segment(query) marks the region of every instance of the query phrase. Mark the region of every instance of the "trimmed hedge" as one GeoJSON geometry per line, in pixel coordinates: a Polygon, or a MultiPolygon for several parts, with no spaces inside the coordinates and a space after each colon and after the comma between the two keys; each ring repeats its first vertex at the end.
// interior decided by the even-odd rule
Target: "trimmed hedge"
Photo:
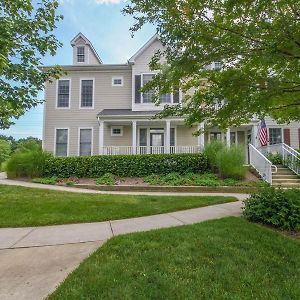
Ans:
{"type": "Polygon", "coordinates": [[[164,154],[130,155],[103,156],[79,157],[50,157],[46,160],[44,172],[44,177],[50,177],[55,176],[63,178],[67,178],[73,176],[80,177],[89,177],[94,178],[102,176],[107,173],[111,173],[117,176],[123,177],[128,176],[132,177],[137,176],[146,176],[152,174],[160,174],[164,175],[169,173],[176,172],[181,174],[188,173],[203,173],[208,171],[208,161],[206,156],[200,153],[195,154],[164,154]]]}

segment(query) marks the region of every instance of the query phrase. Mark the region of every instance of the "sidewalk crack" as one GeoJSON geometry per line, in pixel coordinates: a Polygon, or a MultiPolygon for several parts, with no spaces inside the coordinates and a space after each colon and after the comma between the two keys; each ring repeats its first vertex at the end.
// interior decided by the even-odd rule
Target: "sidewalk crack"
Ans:
{"type": "Polygon", "coordinates": [[[112,233],[112,236],[115,236],[115,234],[114,234],[112,226],[111,221],[109,221],[110,228],[112,233]]]}
{"type": "Polygon", "coordinates": [[[33,230],[31,230],[26,234],[22,237],[9,247],[10,248],[14,248],[15,245],[24,239],[35,230],[38,228],[35,227],[33,228],[31,229],[33,230]]]}

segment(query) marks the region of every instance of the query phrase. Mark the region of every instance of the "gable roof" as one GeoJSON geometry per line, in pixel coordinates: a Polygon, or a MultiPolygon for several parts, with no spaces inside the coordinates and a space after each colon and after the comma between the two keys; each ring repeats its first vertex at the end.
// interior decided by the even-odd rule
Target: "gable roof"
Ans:
{"type": "Polygon", "coordinates": [[[153,43],[157,40],[161,40],[160,39],[158,34],[155,34],[152,38],[137,51],[128,61],[130,63],[134,63],[134,62],[136,59],[138,57],[153,43]]]}
{"type": "Polygon", "coordinates": [[[101,64],[103,63],[100,57],[90,41],[89,41],[87,37],[85,36],[80,32],[70,41],[72,42],[70,42],[72,46],[75,46],[76,41],[80,38],[82,38],[85,42],[88,46],[89,45],[97,59],[98,59],[99,63],[101,64]]]}

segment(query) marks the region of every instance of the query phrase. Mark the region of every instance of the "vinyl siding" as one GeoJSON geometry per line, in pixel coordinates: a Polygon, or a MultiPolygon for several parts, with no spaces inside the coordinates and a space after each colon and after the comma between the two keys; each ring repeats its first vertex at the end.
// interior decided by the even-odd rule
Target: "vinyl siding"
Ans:
{"type": "Polygon", "coordinates": [[[94,133],[93,154],[99,154],[99,128],[97,120],[97,115],[101,110],[110,108],[131,109],[131,70],[125,71],[77,72],[70,72],[64,77],[71,78],[70,109],[56,109],[56,81],[46,84],[45,97],[46,97],[45,108],[44,149],[48,151],[53,152],[55,144],[54,142],[55,128],[70,128],[69,147],[69,155],[73,156],[78,154],[78,127],[94,127],[94,133]],[[79,109],[80,93],[80,78],[94,78],[94,109],[79,109]],[[124,87],[112,87],[112,76],[123,76],[124,80],[124,87]]]}
{"type": "MultiPolygon", "coordinates": [[[[115,127],[114,125],[106,124],[105,122],[104,129],[104,146],[131,146],[132,144],[132,127],[128,125],[124,126],[122,126],[123,128],[123,136],[111,136],[111,127],[115,127]]],[[[120,125],[116,125],[117,128],[120,125]]]]}
{"type": "Polygon", "coordinates": [[[191,128],[184,127],[183,124],[181,127],[180,125],[176,127],[176,145],[179,146],[197,146],[198,139],[197,138],[197,137],[192,135],[193,133],[193,132],[197,131],[197,127],[195,126],[191,128]]]}

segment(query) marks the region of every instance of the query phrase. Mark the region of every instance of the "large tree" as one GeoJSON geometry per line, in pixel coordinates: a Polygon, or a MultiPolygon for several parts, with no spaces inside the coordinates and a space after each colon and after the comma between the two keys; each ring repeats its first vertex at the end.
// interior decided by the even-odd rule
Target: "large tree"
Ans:
{"type": "Polygon", "coordinates": [[[248,122],[253,116],[262,117],[269,115],[280,122],[288,122],[294,120],[300,120],[300,0],[258,0],[254,1],[210,0],[133,0],[124,8],[124,13],[134,16],[136,22],[132,28],[133,32],[138,30],[146,23],[154,24],[167,50],[163,53],[157,53],[151,63],[152,68],[161,70],[160,74],[144,88],[155,90],[164,93],[180,88],[186,93],[183,107],[167,108],[163,115],[175,115],[186,116],[187,123],[192,124],[206,120],[208,126],[219,126],[223,128],[248,122]],[[208,68],[213,62],[222,62],[223,68],[219,70],[208,68]],[[160,55],[165,55],[167,64],[159,64],[160,55]]]}
{"type": "Polygon", "coordinates": [[[52,33],[62,16],[56,14],[56,10],[58,6],[58,0],[0,0],[0,128],[8,128],[12,123],[12,118],[18,118],[28,110],[42,101],[38,97],[38,92],[43,89],[43,86],[46,81],[59,75],[61,71],[59,67],[51,68],[44,72],[40,72],[38,67],[42,65],[42,57],[49,53],[53,56],[61,45],[52,33]]]}

